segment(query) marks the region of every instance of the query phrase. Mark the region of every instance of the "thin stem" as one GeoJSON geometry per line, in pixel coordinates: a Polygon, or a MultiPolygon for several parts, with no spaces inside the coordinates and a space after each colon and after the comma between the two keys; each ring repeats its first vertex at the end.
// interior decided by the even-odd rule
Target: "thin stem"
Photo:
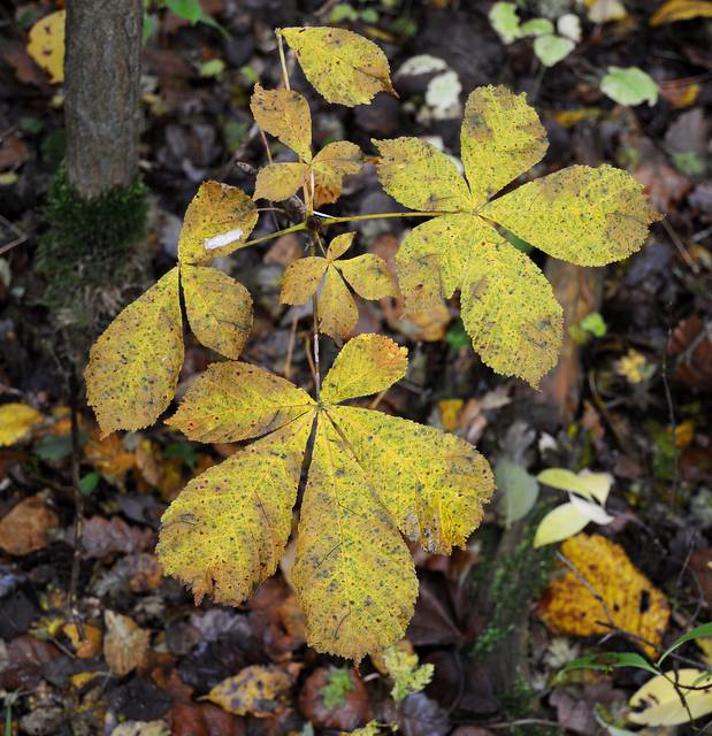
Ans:
{"type": "MultiPolygon", "coordinates": [[[[312,297],[313,325],[313,353],[315,373],[315,392],[317,403],[320,399],[320,386],[321,382],[320,367],[319,323],[318,320],[318,306],[317,293],[316,290],[312,297]]],[[[323,245],[317,233],[314,233],[310,244],[310,256],[316,256],[316,244],[318,241],[323,251],[323,245]]]]}
{"type": "Polygon", "coordinates": [[[241,247],[245,247],[258,244],[290,233],[302,231],[306,229],[306,223],[302,222],[297,224],[261,237],[246,241],[241,247]]]}
{"type": "Polygon", "coordinates": [[[286,63],[286,59],[283,45],[283,41],[281,35],[277,32],[278,47],[283,78],[284,85],[287,90],[291,89],[290,85],[289,76],[286,63]]]}
{"type": "Polygon", "coordinates": [[[433,217],[450,214],[458,214],[454,212],[443,212],[439,211],[423,212],[414,212],[401,212],[379,213],[352,216],[336,217],[332,217],[328,216],[322,223],[322,227],[326,227],[334,224],[385,218],[429,217],[433,217]]]}
{"type": "Polygon", "coordinates": [[[73,538],[73,552],[68,597],[68,606],[71,618],[75,626],[80,641],[85,641],[85,633],[78,607],[78,591],[81,561],[81,544],[83,528],[83,498],[80,486],[80,454],[81,450],[79,433],[78,400],[79,386],[75,369],[73,368],[69,379],[70,385],[71,458],[71,473],[75,510],[73,538]]]}

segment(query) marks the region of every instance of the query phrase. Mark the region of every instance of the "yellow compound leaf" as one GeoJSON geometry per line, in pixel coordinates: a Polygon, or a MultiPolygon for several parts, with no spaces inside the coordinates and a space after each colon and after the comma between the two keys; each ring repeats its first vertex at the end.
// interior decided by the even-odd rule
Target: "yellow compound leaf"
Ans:
{"type": "Polygon", "coordinates": [[[358,145],[345,141],[339,141],[328,144],[315,156],[311,166],[314,176],[314,205],[318,207],[324,204],[329,204],[337,201],[341,195],[344,176],[357,174],[361,169],[363,162],[363,155],[358,145]]]}
{"type": "Polygon", "coordinates": [[[379,91],[394,93],[390,80],[390,69],[386,56],[376,44],[357,34],[340,28],[320,27],[294,27],[277,30],[294,52],[306,77],[320,95],[329,102],[341,104],[351,107],[361,104],[368,104],[379,91]]]}
{"type": "Polygon", "coordinates": [[[603,635],[611,630],[600,622],[607,622],[648,642],[643,647],[647,654],[653,658],[661,642],[670,617],[670,609],[664,595],[633,566],[622,547],[599,535],[580,534],[562,543],[561,552],[576,569],[578,575],[567,568],[565,573],[550,584],[538,606],[538,615],[554,633],[579,636],[603,635]]]}
{"type": "Polygon", "coordinates": [[[556,364],[563,333],[563,310],[555,298],[551,285],[532,260],[505,242],[481,244],[465,278],[461,293],[461,314],[463,323],[483,361],[500,374],[518,376],[537,388],[541,378],[556,364]]]}
{"type": "Polygon", "coordinates": [[[256,224],[259,215],[253,202],[241,189],[213,181],[207,181],[202,184],[187,209],[179,240],[179,259],[181,263],[204,264],[218,257],[227,255],[240,248],[245,243],[256,224]]]}
{"type": "Polygon", "coordinates": [[[222,681],[212,688],[206,697],[229,713],[241,716],[249,714],[259,718],[269,717],[277,711],[283,709],[285,696],[294,683],[299,665],[292,664],[285,667],[273,665],[251,665],[243,669],[236,675],[222,681]]]}
{"type": "Polygon", "coordinates": [[[312,156],[311,151],[311,113],[306,99],[298,92],[286,89],[264,90],[258,82],[251,97],[250,108],[255,120],[262,129],[277,138],[285,145],[294,151],[304,162],[309,162],[312,156]]]}
{"type": "Polygon", "coordinates": [[[702,17],[712,17],[712,3],[708,0],[666,0],[656,11],[651,17],[649,21],[650,25],[654,26],[702,17]]]}
{"type": "Polygon", "coordinates": [[[309,168],[306,164],[299,162],[271,163],[259,170],[256,179],[253,200],[266,199],[274,201],[282,201],[288,199],[299,191],[306,182],[309,168]]]}
{"type": "Polygon", "coordinates": [[[298,259],[290,264],[285,271],[282,282],[280,296],[280,301],[285,304],[296,305],[305,304],[316,291],[323,276],[330,264],[325,258],[308,256],[298,259]]]}
{"type": "Polygon", "coordinates": [[[545,130],[535,110],[527,104],[524,93],[516,95],[504,86],[485,86],[477,89],[470,94],[465,107],[461,131],[461,152],[466,175],[476,204],[481,204],[518,176],[524,173],[543,158],[548,146],[545,130]]]}
{"type": "Polygon", "coordinates": [[[215,268],[191,266],[186,265],[181,268],[181,280],[189,323],[193,332],[202,344],[229,358],[236,359],[240,354],[249,336],[252,325],[252,299],[247,289],[241,284],[215,268]]]}
{"type": "Polygon", "coordinates": [[[405,376],[408,364],[406,348],[398,346],[391,338],[375,334],[362,334],[348,341],[336,358],[323,383],[321,397],[324,402],[335,404],[353,398],[378,393],[385,390],[405,376]]]}
{"type": "Polygon", "coordinates": [[[708,672],[693,668],[678,668],[656,676],[647,682],[630,698],[629,705],[631,711],[626,718],[632,723],[652,727],[679,725],[712,713],[712,675],[708,672]]]}
{"type": "Polygon", "coordinates": [[[0,405],[0,446],[7,446],[15,444],[29,435],[33,428],[43,421],[42,414],[31,406],[21,403],[14,402],[0,405]]]}
{"type": "Polygon", "coordinates": [[[415,228],[406,236],[396,256],[400,288],[406,299],[408,310],[412,312],[437,308],[443,297],[448,298],[461,286],[463,278],[470,264],[478,262],[481,247],[486,244],[501,241],[501,236],[479,217],[467,214],[440,216],[421,224],[415,228]]]}
{"type": "Polygon", "coordinates": [[[174,268],[120,313],[93,345],[85,374],[88,402],[94,409],[103,435],[118,429],[136,430],[151,425],[168,406],[174,395],[184,354],[181,312],[178,293],[179,283],[178,268],[174,268]]]}
{"type": "Polygon", "coordinates": [[[418,588],[413,562],[407,547],[382,505],[369,486],[362,469],[327,418],[319,421],[301,514],[295,564],[291,576],[306,616],[308,644],[320,650],[359,660],[367,653],[388,645],[402,636],[412,615],[418,588]]]}
{"type": "Polygon", "coordinates": [[[37,64],[49,74],[51,83],[56,84],[64,82],[65,31],[66,17],[66,10],[59,10],[44,17],[34,24],[29,32],[28,37],[27,53],[37,64]]]}
{"type": "Polygon", "coordinates": [[[303,457],[312,421],[311,415],[307,415],[256,442],[193,479],[170,505],[163,516],[157,554],[166,573],[177,577],[191,588],[198,605],[205,595],[210,595],[216,602],[237,605],[250,596],[256,586],[272,574],[284,552],[291,528],[291,511],[295,502],[303,457]]]}
{"type": "Polygon", "coordinates": [[[259,367],[237,361],[226,361],[212,364],[193,381],[177,411],[166,423],[180,431],[192,440],[204,442],[235,442],[258,436],[274,430],[301,416],[310,410],[315,403],[307,393],[290,382],[259,367]]]}
{"type": "Polygon", "coordinates": [[[385,191],[400,203],[414,210],[451,212],[471,209],[470,193],[465,182],[451,159],[428,142],[415,138],[402,137],[390,140],[373,141],[381,156],[378,161],[377,168],[379,179],[385,191]]]}
{"type": "Polygon", "coordinates": [[[388,296],[396,296],[397,292],[387,265],[383,259],[373,254],[363,254],[352,259],[336,262],[335,266],[353,289],[363,298],[372,300],[384,298],[388,296]]]}
{"type": "Polygon", "coordinates": [[[319,649],[355,659],[400,640],[412,612],[418,586],[412,560],[398,527],[433,551],[447,551],[454,545],[462,545],[482,516],[482,505],[493,489],[492,475],[485,460],[466,442],[438,430],[364,409],[336,406],[337,402],[384,390],[406,373],[406,351],[382,335],[360,335],[342,349],[325,380],[319,405],[299,389],[266,371],[235,362],[214,365],[192,385],[178,413],[184,416],[173,424],[194,437],[244,439],[271,432],[189,483],[163,516],[158,553],[165,570],[191,585],[198,600],[209,593],[220,602],[238,604],[274,570],[286,544],[307,444],[315,420],[314,446],[310,457],[292,578],[306,621],[308,641],[319,649]],[[216,428],[214,424],[224,415],[226,421],[216,428]]]}
{"type": "Polygon", "coordinates": [[[639,249],[647,238],[649,224],[661,217],[649,205],[638,182],[628,172],[606,165],[595,168],[576,165],[526,184],[487,205],[483,213],[521,238],[555,257],[583,266],[601,266],[625,258],[639,249]]]}
{"type": "Polygon", "coordinates": [[[336,339],[344,338],[352,332],[358,321],[358,309],[341,275],[335,268],[330,266],[327,270],[321,290],[319,294],[317,310],[320,331],[336,339]]]}
{"type": "Polygon", "coordinates": [[[484,505],[494,490],[493,477],[486,460],[468,443],[454,436],[420,424],[374,411],[353,407],[334,407],[329,410],[330,416],[346,438],[365,475],[401,531],[412,541],[417,541],[426,551],[436,554],[449,554],[453,546],[464,546],[470,534],[482,521],[484,505]]]}
{"type": "Polygon", "coordinates": [[[326,258],[309,256],[292,262],[286,270],[283,278],[280,297],[283,304],[304,304],[318,291],[317,314],[321,331],[335,338],[343,338],[351,333],[358,321],[358,308],[346,285],[345,279],[359,295],[368,299],[378,299],[397,293],[385,261],[375,255],[365,254],[346,261],[335,261],[339,256],[344,254],[353,241],[355,233],[345,233],[332,240],[327,251],[326,258]]]}

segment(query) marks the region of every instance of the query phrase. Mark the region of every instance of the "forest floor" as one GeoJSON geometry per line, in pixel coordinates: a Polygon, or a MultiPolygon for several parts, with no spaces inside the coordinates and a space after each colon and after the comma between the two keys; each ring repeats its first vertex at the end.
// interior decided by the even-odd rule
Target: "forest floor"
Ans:
{"type": "MultiPolygon", "coordinates": [[[[140,247],[149,258],[151,281],[173,266],[183,212],[202,181],[210,177],[251,191],[266,152],[249,113],[249,98],[255,80],[274,87],[282,78],[273,27],[330,23],[347,27],[375,40],[387,53],[399,98],[379,94],[371,106],[352,109],[324,103],[295,69],[292,82],[311,102],[315,144],[347,138],[374,154],[370,138],[423,135],[457,157],[462,101],[477,85],[502,83],[527,94],[548,131],[549,152],[529,177],[571,165],[611,163],[633,172],[665,219],[653,225],[647,245],[632,258],[604,269],[564,266],[533,250],[530,255],[546,271],[566,312],[567,336],[562,358],[539,392],[491,372],[474,353],[460,321],[457,298],[415,322],[394,301],[361,302],[357,332],[383,332],[410,348],[409,378],[385,396],[379,409],[445,429],[476,445],[496,469],[500,488],[467,547],[448,558],[413,550],[422,588],[405,645],[435,669],[428,687],[396,703],[382,661],[366,659],[357,667],[306,647],[303,617],[289,584],[290,556],[246,605],[238,609],[194,602],[179,582],[163,576],[154,551],[162,511],[192,477],[233,450],[188,442],[161,423],[152,429],[100,438],[91,409],[78,397],[74,444],[66,344],[73,316],[46,304],[47,275],[37,269],[36,250],[46,226],[43,206],[64,151],[61,91],[26,53],[27,31],[34,21],[60,6],[55,0],[29,0],[0,8],[0,403],[23,403],[40,411],[43,420],[0,451],[0,672],[7,734],[172,734],[179,736],[340,733],[375,722],[409,735],[600,734],[695,732],[707,722],[655,727],[631,715],[630,697],[654,675],[640,668],[562,671],[567,662],[586,654],[637,653],[651,660],[680,635],[709,620],[712,603],[712,429],[708,412],[712,387],[712,185],[709,157],[712,50],[705,18],[650,25],[654,2],[624,0],[625,17],[593,24],[585,3],[562,0],[523,3],[522,17],[579,15],[582,37],[565,60],[546,70],[534,56],[530,38],[504,45],[487,20],[490,3],[470,1],[322,3],[269,0],[205,0],[202,7],[227,33],[201,22],[193,26],[166,10],[154,11],[144,52],[142,174],[150,194],[150,232],[140,247]],[[567,496],[533,479],[550,467],[609,474],[611,484],[604,514],[572,540],[534,549],[532,541],[540,519],[567,496]],[[656,80],[661,94],[653,105],[620,106],[601,93],[598,81],[610,66],[642,68],[656,80]],[[233,685],[241,716],[205,699],[213,686],[243,673],[233,685]],[[81,483],[81,535],[77,542],[73,464],[81,483]]],[[[221,266],[250,288],[255,304],[254,330],[242,358],[309,387],[309,315],[278,303],[280,275],[302,250],[297,236],[289,235],[225,259],[221,266]]],[[[400,208],[381,190],[372,165],[347,181],[339,214],[367,214],[400,208]]],[[[359,248],[383,256],[390,265],[410,219],[357,222],[359,248]]],[[[712,638],[680,646],[663,669],[712,667],[712,638]]],[[[181,386],[215,357],[189,336],[181,386]]],[[[146,283],[106,284],[106,302],[118,308],[142,291],[146,283]]],[[[253,238],[286,225],[277,215],[262,218],[253,238]]],[[[695,713],[712,713],[712,694],[702,691],[695,713]]],[[[325,340],[323,361],[330,363],[336,348],[325,340]]],[[[94,337],[106,324],[103,316],[90,326],[94,337]]]]}

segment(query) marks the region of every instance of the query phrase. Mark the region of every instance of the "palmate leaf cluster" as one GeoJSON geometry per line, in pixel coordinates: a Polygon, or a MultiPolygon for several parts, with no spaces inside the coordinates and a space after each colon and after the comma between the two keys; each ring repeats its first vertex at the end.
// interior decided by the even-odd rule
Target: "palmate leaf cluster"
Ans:
{"type": "MultiPolygon", "coordinates": [[[[238,360],[252,328],[252,298],[241,284],[208,264],[248,245],[259,215],[254,200],[303,196],[304,220],[290,231],[309,231],[310,254],[293,262],[284,273],[280,300],[287,305],[312,301],[317,330],[340,341],[352,334],[359,314],[352,293],[369,300],[404,294],[409,310],[431,309],[460,289],[462,320],[483,360],[502,374],[519,376],[534,385],[555,362],[562,331],[561,310],[544,275],[505,239],[508,230],[556,257],[596,266],[624,257],[642,246],[652,214],[635,180],[614,168],[570,167],[495,198],[500,190],[539,161],[547,148],[544,131],[534,110],[520,97],[501,87],[478,88],[467,98],[461,140],[464,179],[451,159],[418,138],[376,141],[378,174],[387,193],[428,220],[410,231],[398,255],[398,285],[382,259],[370,253],[344,259],[355,234],[339,234],[326,246],[320,233],[330,222],[314,208],[339,199],[344,177],[358,172],[365,158],[355,144],[337,140],[313,154],[310,110],[304,97],[291,89],[266,90],[257,84],[250,105],[257,124],[294,152],[297,161],[270,163],[258,172],[252,199],[236,187],[205,181],[187,209],[179,241],[178,264],[116,318],[93,346],[86,372],[87,394],[103,432],[142,428],[155,422],[173,400],[184,355],[181,292],[189,326],[199,341],[224,357],[195,379],[168,424],[196,442],[247,442],[230,458],[193,479],[164,513],[158,553],[165,570],[190,585],[197,601],[210,594],[216,601],[238,605],[275,570],[291,534],[293,510],[304,482],[292,580],[306,616],[308,641],[315,648],[355,659],[399,640],[412,614],[418,584],[405,538],[437,554],[463,545],[480,520],[494,484],[488,463],[467,442],[429,427],[343,403],[384,391],[406,374],[408,351],[380,335],[361,335],[346,342],[314,397],[276,374],[238,360]]],[[[351,32],[333,28],[291,28],[277,31],[293,50],[308,80],[327,101],[348,105],[368,104],[377,92],[392,92],[387,58],[375,44],[351,32]]]]}

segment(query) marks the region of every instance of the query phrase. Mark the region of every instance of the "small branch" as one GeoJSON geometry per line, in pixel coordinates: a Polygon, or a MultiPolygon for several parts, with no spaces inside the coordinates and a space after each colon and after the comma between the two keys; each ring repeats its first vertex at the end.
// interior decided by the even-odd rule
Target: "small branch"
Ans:
{"type": "Polygon", "coordinates": [[[297,224],[255,239],[249,240],[247,242],[243,243],[241,247],[245,247],[254,245],[274,239],[290,233],[302,231],[306,229],[306,223],[302,222],[297,224]]]}
{"type": "Polygon", "coordinates": [[[282,36],[278,33],[276,33],[278,44],[279,55],[283,78],[284,87],[288,90],[291,90],[290,84],[289,77],[283,43],[282,36]]]}
{"type": "Polygon", "coordinates": [[[75,514],[73,540],[73,553],[68,600],[70,615],[75,625],[81,642],[86,638],[78,607],[78,591],[81,557],[81,542],[83,527],[83,497],[80,487],[80,447],[78,411],[79,391],[78,381],[75,369],[72,369],[70,379],[70,410],[71,432],[71,471],[75,508],[75,514]]]}

